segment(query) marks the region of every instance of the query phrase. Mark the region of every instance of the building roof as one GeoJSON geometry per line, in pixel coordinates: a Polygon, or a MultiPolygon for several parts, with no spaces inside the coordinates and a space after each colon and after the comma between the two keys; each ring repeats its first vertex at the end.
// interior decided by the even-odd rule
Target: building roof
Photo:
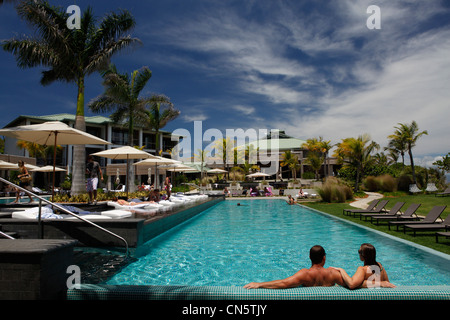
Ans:
{"type": "Polygon", "coordinates": [[[251,142],[245,145],[251,145],[255,148],[259,148],[260,151],[271,150],[273,148],[277,149],[281,151],[286,150],[301,149],[303,144],[307,141],[295,138],[287,135],[284,131],[276,131],[270,133],[262,139],[251,142]]]}
{"type": "MultiPolygon", "coordinates": [[[[76,118],[74,114],[64,113],[59,114],[47,115],[40,116],[26,115],[21,115],[9,123],[4,127],[10,127],[18,125],[24,120],[28,119],[33,120],[37,120],[45,122],[48,121],[74,122],[76,118]]],[[[102,116],[86,116],[84,121],[88,124],[99,124],[112,123],[112,120],[110,118],[102,116]]]]}
{"type": "MultiPolygon", "coordinates": [[[[49,121],[74,122],[76,117],[74,114],[64,113],[59,114],[47,115],[39,116],[25,115],[21,115],[12,121],[3,128],[5,128],[22,125],[24,121],[28,119],[32,120],[36,120],[44,122],[49,121]]],[[[91,125],[96,125],[115,124],[109,117],[102,116],[85,116],[85,123],[91,125]]],[[[158,130],[162,133],[170,133],[170,132],[162,130],[158,130]]],[[[140,127],[136,125],[135,128],[137,129],[140,127]]],[[[177,135],[172,135],[173,136],[179,136],[177,135]]]]}

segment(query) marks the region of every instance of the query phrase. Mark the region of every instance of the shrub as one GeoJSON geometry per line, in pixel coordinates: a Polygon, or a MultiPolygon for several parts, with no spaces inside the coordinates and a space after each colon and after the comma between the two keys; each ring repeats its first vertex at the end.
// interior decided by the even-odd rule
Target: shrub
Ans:
{"type": "Polygon", "coordinates": [[[382,191],[387,192],[393,192],[397,191],[398,184],[397,179],[396,179],[390,175],[386,174],[379,177],[380,185],[382,191]]]}
{"type": "Polygon", "coordinates": [[[398,184],[397,179],[388,174],[383,175],[375,177],[373,176],[368,176],[364,181],[364,185],[367,191],[375,192],[376,191],[389,192],[393,192],[397,191],[397,188],[398,184]]]}
{"type": "Polygon", "coordinates": [[[409,188],[410,184],[413,184],[413,179],[411,175],[405,174],[407,175],[401,175],[398,179],[398,190],[401,191],[409,192],[409,188]]]}
{"type": "Polygon", "coordinates": [[[329,177],[324,183],[321,188],[316,189],[318,193],[324,202],[330,202],[328,203],[335,202],[342,203],[353,198],[353,193],[351,188],[338,179],[333,177],[329,177]]]}
{"type": "Polygon", "coordinates": [[[370,192],[372,192],[380,190],[379,187],[379,183],[377,179],[377,177],[371,176],[367,176],[363,183],[366,190],[370,192]]]}

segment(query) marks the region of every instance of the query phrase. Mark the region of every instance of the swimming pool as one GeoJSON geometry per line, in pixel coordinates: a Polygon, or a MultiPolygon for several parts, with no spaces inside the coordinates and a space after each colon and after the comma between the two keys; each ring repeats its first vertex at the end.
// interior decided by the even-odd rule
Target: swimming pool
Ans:
{"type": "MultiPolygon", "coordinates": [[[[11,204],[14,200],[15,202],[15,197],[6,197],[4,198],[0,198],[0,204],[11,204]]],[[[28,196],[22,196],[20,200],[19,198],[19,203],[27,204],[30,201],[28,196]]],[[[51,195],[43,195],[45,196],[40,196],[48,200],[49,199],[51,198],[51,195]]],[[[34,197],[32,197],[35,202],[38,202],[39,200],[38,198],[34,197]]]]}
{"type": "Polygon", "coordinates": [[[445,256],[435,255],[418,247],[383,236],[379,234],[303,207],[286,205],[284,200],[263,200],[239,200],[245,206],[238,206],[236,201],[223,201],[182,224],[149,241],[139,248],[136,253],[138,259],[106,282],[112,285],[178,285],[201,286],[241,286],[252,281],[265,281],[283,278],[291,275],[300,269],[310,267],[309,252],[310,247],[316,244],[322,245],[327,253],[327,266],[342,266],[351,276],[361,263],[357,252],[361,243],[370,242],[377,248],[377,259],[385,267],[392,282],[399,286],[450,285],[450,260],[445,256]]]}

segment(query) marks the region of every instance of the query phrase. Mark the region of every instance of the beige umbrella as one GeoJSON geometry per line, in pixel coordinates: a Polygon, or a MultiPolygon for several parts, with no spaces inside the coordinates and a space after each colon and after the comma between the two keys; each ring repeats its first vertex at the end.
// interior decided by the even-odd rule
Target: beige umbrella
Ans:
{"type": "Polygon", "coordinates": [[[168,169],[168,171],[177,172],[200,172],[197,169],[184,165],[180,163],[181,164],[176,164],[172,166],[168,169]]]}
{"type": "Polygon", "coordinates": [[[4,170],[13,169],[18,169],[18,165],[16,164],[1,160],[0,161],[0,169],[4,170]]]}
{"type": "Polygon", "coordinates": [[[229,171],[217,168],[214,169],[212,169],[207,172],[208,173],[226,173],[229,171]]]}
{"type": "Polygon", "coordinates": [[[127,159],[126,187],[127,196],[128,196],[129,186],[128,187],[129,161],[131,159],[156,158],[156,156],[151,155],[151,154],[133,147],[126,146],[115,148],[97,152],[90,155],[99,156],[111,159],[127,159]]]}
{"type": "Polygon", "coordinates": [[[152,167],[154,166],[156,170],[155,181],[155,188],[159,187],[158,186],[158,166],[167,165],[174,165],[178,163],[180,163],[180,161],[175,160],[158,156],[152,156],[152,158],[142,160],[134,164],[135,166],[152,167]]]}
{"type": "Polygon", "coordinates": [[[48,166],[40,167],[36,167],[35,169],[31,169],[30,171],[37,172],[53,172],[53,170],[58,171],[68,171],[65,169],[57,167],[53,168],[53,166],[47,165],[48,166]]]}
{"type": "MultiPolygon", "coordinates": [[[[67,171],[67,170],[62,168],[50,166],[51,165],[46,165],[48,166],[41,167],[37,167],[33,169],[32,169],[29,171],[36,172],[44,172],[46,173],[60,171],[58,172],[67,171]]],[[[46,182],[45,179],[44,182],[46,182]]],[[[54,184],[53,187],[54,189],[54,184]]]]}
{"type": "MultiPolygon", "coordinates": [[[[0,135],[6,136],[43,145],[53,145],[54,147],[53,168],[56,168],[56,145],[75,145],[98,144],[110,144],[109,142],[77,129],[73,128],[62,122],[58,121],[51,121],[39,124],[18,126],[4,129],[0,129],[0,135]]],[[[55,176],[55,169],[53,172],[53,189],[54,191],[55,176]]],[[[54,192],[52,190],[52,201],[53,201],[54,192]]]]}

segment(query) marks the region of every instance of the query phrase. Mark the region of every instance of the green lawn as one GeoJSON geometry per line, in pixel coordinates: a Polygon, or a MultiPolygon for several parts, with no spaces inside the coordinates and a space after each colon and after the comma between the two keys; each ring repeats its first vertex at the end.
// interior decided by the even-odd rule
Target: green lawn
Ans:
{"type": "MultiPolygon", "coordinates": [[[[414,238],[412,232],[404,234],[401,227],[397,232],[394,227],[389,230],[387,224],[385,224],[378,226],[368,221],[361,220],[359,216],[355,217],[351,217],[342,214],[344,208],[353,208],[347,203],[344,204],[338,203],[310,202],[312,203],[304,203],[305,205],[315,209],[374,229],[433,249],[450,255],[450,240],[443,237],[439,238],[440,243],[436,243],[435,238],[435,232],[418,232],[414,238]]],[[[421,207],[416,212],[418,215],[425,216],[431,209],[434,205],[448,205],[441,216],[443,219],[450,214],[450,197],[435,197],[435,195],[430,194],[428,195],[410,195],[390,196],[384,197],[390,201],[386,207],[390,209],[397,201],[406,202],[402,209],[405,210],[411,203],[420,203],[421,207]]]]}

